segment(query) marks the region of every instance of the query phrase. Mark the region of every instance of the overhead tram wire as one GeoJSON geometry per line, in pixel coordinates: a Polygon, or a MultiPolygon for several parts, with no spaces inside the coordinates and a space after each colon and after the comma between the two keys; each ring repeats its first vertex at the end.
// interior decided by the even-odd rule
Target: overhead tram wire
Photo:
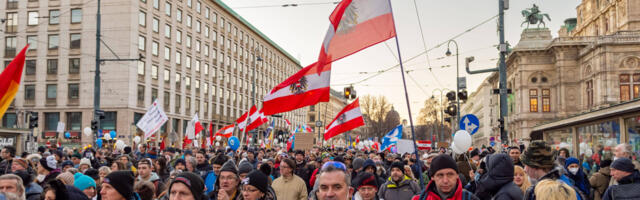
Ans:
{"type": "Polygon", "coordinates": [[[339,1],[335,1],[333,2],[328,2],[308,3],[291,3],[287,4],[269,5],[249,6],[233,7],[232,9],[236,10],[238,9],[257,8],[267,8],[284,7],[282,8],[291,7],[305,6],[324,5],[328,5],[332,4],[334,5],[339,3],[339,1]]]}
{"type": "Polygon", "coordinates": [[[441,82],[437,79],[433,71],[432,72],[432,67],[430,62],[428,53],[427,48],[426,41],[424,37],[424,34],[420,16],[416,1],[417,0],[413,0],[417,21],[418,19],[419,31],[420,29],[420,34],[422,41],[423,47],[425,51],[425,55],[428,69],[429,69],[429,71],[432,75],[439,87],[443,87],[442,86],[441,82]]]}
{"type": "MultiPolygon", "coordinates": [[[[421,56],[422,54],[427,53],[444,45],[450,40],[455,39],[471,31],[480,26],[485,24],[495,18],[499,15],[495,15],[484,21],[448,39],[443,42],[442,42],[435,46],[410,58],[405,61],[406,62],[413,60],[421,56]]],[[[392,69],[394,69],[400,66],[401,65],[397,64],[395,65],[384,69],[377,73],[363,79],[362,80],[347,84],[348,85],[353,85],[361,83],[366,81],[388,71],[392,69]]]]}

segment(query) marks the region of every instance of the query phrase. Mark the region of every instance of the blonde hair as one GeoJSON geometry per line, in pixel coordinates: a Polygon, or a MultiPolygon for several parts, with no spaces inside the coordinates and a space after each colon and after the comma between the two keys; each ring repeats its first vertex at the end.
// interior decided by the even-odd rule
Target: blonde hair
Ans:
{"type": "Polygon", "coordinates": [[[525,172],[523,168],[517,165],[515,165],[514,168],[514,178],[515,176],[515,175],[519,174],[523,176],[523,181],[521,185],[519,186],[523,193],[526,193],[527,189],[531,186],[528,175],[525,172]]]}
{"type": "Polygon", "coordinates": [[[535,188],[534,194],[535,194],[537,199],[554,200],[576,200],[577,198],[576,193],[573,188],[559,180],[543,180],[538,183],[535,188]]]}

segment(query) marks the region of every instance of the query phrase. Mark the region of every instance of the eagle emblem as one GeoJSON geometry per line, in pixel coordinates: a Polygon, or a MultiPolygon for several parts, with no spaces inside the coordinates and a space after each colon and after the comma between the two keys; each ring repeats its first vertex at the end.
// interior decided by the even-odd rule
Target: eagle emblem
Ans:
{"type": "Polygon", "coordinates": [[[346,118],[346,113],[345,115],[344,113],[340,115],[337,119],[337,121],[339,124],[343,124],[345,122],[346,118]]]}
{"type": "Polygon", "coordinates": [[[291,84],[289,87],[289,88],[292,93],[297,95],[298,94],[304,93],[307,89],[308,85],[308,80],[304,76],[296,82],[291,84]]]}
{"type": "Polygon", "coordinates": [[[358,20],[358,10],[356,6],[357,6],[355,2],[354,2],[346,8],[338,26],[336,32],[340,34],[345,34],[351,32],[355,26],[359,23],[358,20]]]}

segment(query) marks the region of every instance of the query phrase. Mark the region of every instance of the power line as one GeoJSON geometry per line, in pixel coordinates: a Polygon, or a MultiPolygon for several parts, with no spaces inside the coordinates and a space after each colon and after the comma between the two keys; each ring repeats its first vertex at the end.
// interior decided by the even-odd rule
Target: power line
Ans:
{"type": "Polygon", "coordinates": [[[432,67],[430,62],[429,57],[427,50],[426,41],[424,37],[424,34],[420,16],[416,1],[417,0],[413,0],[414,6],[416,13],[416,15],[418,22],[420,33],[424,50],[425,50],[425,54],[427,62],[427,66],[435,79],[437,84],[441,87],[442,87],[442,85],[440,81],[433,75],[433,71],[431,69],[432,67]]]}
{"type": "Polygon", "coordinates": [[[289,7],[307,6],[322,5],[327,5],[332,4],[334,5],[339,3],[339,1],[334,1],[336,2],[328,2],[308,3],[292,3],[288,4],[268,5],[250,6],[246,6],[234,7],[231,9],[238,9],[257,8],[263,8],[282,7],[284,8],[289,7]]]}

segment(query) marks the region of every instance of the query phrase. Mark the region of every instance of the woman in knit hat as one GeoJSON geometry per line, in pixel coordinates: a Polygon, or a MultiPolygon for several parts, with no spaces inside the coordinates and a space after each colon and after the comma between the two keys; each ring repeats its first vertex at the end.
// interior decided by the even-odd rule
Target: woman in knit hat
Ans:
{"type": "Polygon", "coordinates": [[[97,195],[96,188],[96,184],[93,178],[90,177],[86,175],[80,173],[76,173],[75,175],[74,173],[74,183],[73,185],[80,190],[91,199],[95,197],[97,195]]]}
{"type": "Polygon", "coordinates": [[[59,180],[60,180],[66,185],[73,185],[74,183],[74,175],[68,172],[63,172],[65,173],[61,173],[55,178],[59,180]]]}
{"type": "Polygon", "coordinates": [[[377,182],[378,178],[373,174],[369,172],[361,172],[354,180],[354,188],[356,191],[353,198],[355,200],[378,200],[377,194],[379,183],[377,182]]]}
{"type": "Polygon", "coordinates": [[[223,199],[234,200],[243,199],[240,191],[240,180],[238,175],[238,171],[234,161],[231,159],[224,163],[220,170],[220,175],[218,176],[214,186],[214,190],[209,194],[209,199],[223,199]]]}
{"type": "Polygon", "coordinates": [[[247,175],[247,177],[242,180],[242,194],[243,200],[276,200],[275,192],[271,188],[268,183],[269,179],[264,173],[260,171],[254,170],[247,175]]]}

